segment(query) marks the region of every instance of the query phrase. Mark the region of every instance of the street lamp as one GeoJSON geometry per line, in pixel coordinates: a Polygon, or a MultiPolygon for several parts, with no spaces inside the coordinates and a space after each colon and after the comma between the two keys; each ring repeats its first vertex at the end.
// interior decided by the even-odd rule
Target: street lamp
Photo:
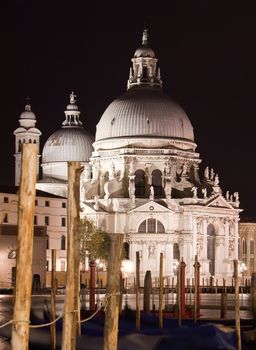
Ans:
{"type": "Polygon", "coordinates": [[[121,268],[122,278],[125,279],[125,291],[126,295],[125,306],[127,310],[128,288],[128,278],[133,272],[134,274],[135,269],[134,262],[128,259],[123,259],[121,263],[121,268]]]}
{"type": "Polygon", "coordinates": [[[247,266],[246,266],[245,262],[242,262],[240,266],[240,270],[242,274],[242,285],[244,285],[244,275],[247,270],[247,266]]]}
{"type": "Polygon", "coordinates": [[[99,274],[99,270],[102,270],[103,266],[104,266],[102,262],[101,263],[99,259],[96,259],[96,272],[97,294],[97,306],[99,306],[100,298],[100,291],[99,274]]]}

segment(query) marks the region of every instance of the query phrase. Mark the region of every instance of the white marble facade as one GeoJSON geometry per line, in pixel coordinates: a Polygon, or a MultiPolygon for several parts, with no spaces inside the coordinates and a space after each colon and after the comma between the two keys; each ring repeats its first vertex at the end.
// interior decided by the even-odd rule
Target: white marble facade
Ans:
{"type": "Polygon", "coordinates": [[[89,135],[84,132],[79,117],[79,113],[74,94],[70,94],[70,102],[65,113],[66,119],[61,130],[51,136],[44,146],[42,163],[43,177],[36,187],[55,194],[64,195],[67,183],[66,172],[66,162],[72,160],[81,161],[84,166],[84,171],[81,176],[81,215],[92,218],[97,226],[111,233],[124,233],[128,258],[135,261],[136,251],[140,253],[142,278],[147,270],[151,270],[153,277],[159,275],[159,264],[160,252],[164,257],[164,275],[171,277],[175,275],[176,262],[182,257],[186,264],[187,277],[193,277],[194,255],[198,256],[201,266],[201,276],[207,278],[211,276],[229,278],[233,273],[233,259],[238,259],[238,226],[240,209],[238,193],[223,195],[220,185],[221,180],[214,170],[208,167],[204,170],[203,176],[199,177],[199,169],[201,161],[194,138],[193,127],[185,111],[162,91],[162,83],[158,61],[153,50],[148,45],[148,32],[144,30],[142,44],[135,52],[127,84],[127,91],[108,106],[98,123],[94,143],[89,135]],[[54,170],[58,165],[58,175],[54,170]],[[60,165],[65,165],[62,172],[60,165]]]}

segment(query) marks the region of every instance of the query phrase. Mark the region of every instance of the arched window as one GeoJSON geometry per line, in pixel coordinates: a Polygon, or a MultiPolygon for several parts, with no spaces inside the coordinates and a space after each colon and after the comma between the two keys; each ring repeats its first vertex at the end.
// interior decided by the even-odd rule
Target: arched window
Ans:
{"type": "Polygon", "coordinates": [[[124,242],[123,246],[124,258],[125,259],[129,259],[129,243],[128,242],[124,242]]]}
{"type": "Polygon", "coordinates": [[[215,273],[215,229],[213,225],[211,224],[209,224],[207,228],[207,258],[209,261],[209,271],[211,275],[214,275],[215,273]]]}
{"type": "Polygon", "coordinates": [[[19,140],[18,147],[18,151],[21,152],[21,140],[19,140]]]}
{"type": "Polygon", "coordinates": [[[178,243],[174,243],[173,246],[173,258],[174,260],[178,260],[179,262],[180,258],[180,254],[179,245],[178,243]]]}
{"type": "Polygon", "coordinates": [[[33,140],[33,143],[36,144],[36,140],[33,140]]]}
{"type": "Polygon", "coordinates": [[[162,172],[160,170],[156,169],[152,172],[152,185],[154,188],[154,195],[157,197],[161,197],[163,195],[162,178],[162,172]]]}
{"type": "Polygon", "coordinates": [[[145,172],[142,170],[140,169],[135,172],[135,195],[139,197],[145,196],[145,172]]]}
{"type": "Polygon", "coordinates": [[[246,255],[247,253],[246,241],[244,238],[242,241],[242,255],[246,255]]]}
{"type": "Polygon", "coordinates": [[[254,253],[254,240],[250,240],[250,254],[253,255],[254,253]]]}
{"type": "Polygon", "coordinates": [[[65,250],[66,248],[66,239],[64,235],[61,237],[61,250],[65,250]]]}
{"type": "Polygon", "coordinates": [[[157,221],[157,232],[160,233],[165,233],[165,230],[163,224],[159,221],[157,221]]]}
{"type": "Polygon", "coordinates": [[[254,250],[255,252],[254,245],[254,240],[250,240],[250,273],[253,273],[254,271],[254,250]]]}
{"type": "Polygon", "coordinates": [[[46,243],[46,249],[49,249],[49,237],[47,234],[46,243]]]}
{"type": "Polygon", "coordinates": [[[159,221],[155,219],[151,218],[148,219],[143,221],[140,225],[138,231],[140,233],[165,233],[165,230],[163,224],[159,221]]]}
{"type": "Polygon", "coordinates": [[[138,231],[140,233],[145,233],[146,231],[146,220],[144,220],[140,225],[138,231]]]}

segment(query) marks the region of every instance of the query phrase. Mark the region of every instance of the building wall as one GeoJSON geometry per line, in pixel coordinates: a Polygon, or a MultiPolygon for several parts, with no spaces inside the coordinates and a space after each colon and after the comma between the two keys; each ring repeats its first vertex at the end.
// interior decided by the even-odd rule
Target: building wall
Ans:
{"type": "MultiPolygon", "coordinates": [[[[67,223],[67,202],[66,198],[51,197],[43,196],[36,196],[35,204],[34,225],[47,226],[48,243],[47,241],[46,260],[45,268],[51,270],[51,249],[56,249],[57,256],[56,267],[57,271],[66,270],[66,245],[67,223]],[[62,249],[63,243],[65,243],[65,249],[62,249]]],[[[0,192],[0,208],[1,218],[3,225],[17,225],[18,219],[18,194],[14,193],[8,193],[0,192]]]]}
{"type": "Polygon", "coordinates": [[[240,222],[239,225],[239,233],[240,237],[239,248],[239,259],[240,261],[245,263],[247,270],[244,272],[245,276],[251,276],[252,272],[256,272],[256,260],[255,256],[256,248],[256,223],[251,222],[240,222]]]}
{"type": "MultiPolygon", "coordinates": [[[[15,284],[16,262],[16,253],[17,245],[18,229],[16,225],[10,225],[6,224],[4,225],[0,225],[0,285],[2,287],[10,287],[15,284]]],[[[32,274],[39,274],[41,279],[42,286],[45,286],[46,268],[46,230],[44,226],[38,230],[35,227],[35,231],[41,231],[40,236],[36,234],[34,235],[33,248],[32,274]]]]}

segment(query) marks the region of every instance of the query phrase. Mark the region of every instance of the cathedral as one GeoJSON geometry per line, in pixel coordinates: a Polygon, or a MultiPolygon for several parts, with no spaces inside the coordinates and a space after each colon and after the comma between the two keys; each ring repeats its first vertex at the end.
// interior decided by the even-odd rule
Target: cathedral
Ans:
{"type": "MultiPolygon", "coordinates": [[[[163,92],[163,83],[155,52],[148,46],[148,31],[144,29],[141,46],[134,53],[127,83],[127,90],[106,108],[97,125],[95,139],[83,128],[75,94],[71,92],[61,129],[50,136],[43,147],[41,163],[43,177],[37,181],[37,189],[55,195],[67,197],[67,161],[80,161],[84,168],[81,178],[81,218],[86,217],[92,219],[96,225],[107,232],[124,234],[124,247],[128,259],[135,261],[137,250],[140,257],[141,279],[149,269],[154,277],[159,276],[159,256],[163,252],[164,262],[164,276],[169,277],[176,276],[178,262],[182,257],[186,265],[186,276],[192,278],[194,273],[194,259],[197,254],[201,267],[201,277],[231,278],[233,274],[233,259],[238,259],[239,223],[239,196],[237,192],[223,195],[217,173],[208,167],[203,170],[203,177],[199,177],[200,155],[196,151],[193,128],[189,118],[181,106],[163,92]]],[[[19,181],[21,160],[20,145],[24,142],[33,142],[39,144],[40,132],[35,126],[35,116],[28,103],[19,120],[20,127],[14,131],[16,142],[15,156],[16,172],[16,186],[19,181]]],[[[40,159],[38,155],[38,168],[40,159]]]]}

